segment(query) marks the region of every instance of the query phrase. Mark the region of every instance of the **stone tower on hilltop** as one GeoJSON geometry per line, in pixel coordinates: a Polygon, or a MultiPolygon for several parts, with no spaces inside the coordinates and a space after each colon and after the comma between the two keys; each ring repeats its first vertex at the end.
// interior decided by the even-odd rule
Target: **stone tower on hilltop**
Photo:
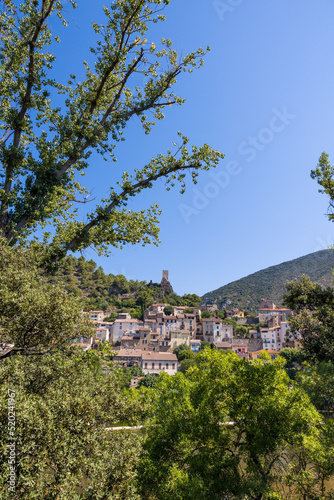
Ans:
{"type": "Polygon", "coordinates": [[[163,270],[162,275],[161,285],[161,289],[166,293],[168,292],[173,293],[173,289],[172,286],[169,281],[169,274],[168,270],[163,270]]]}

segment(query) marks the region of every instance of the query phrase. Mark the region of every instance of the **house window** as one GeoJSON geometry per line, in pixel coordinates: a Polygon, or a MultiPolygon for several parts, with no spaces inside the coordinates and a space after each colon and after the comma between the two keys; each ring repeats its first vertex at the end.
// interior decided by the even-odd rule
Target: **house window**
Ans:
{"type": "Polygon", "coordinates": [[[169,365],[170,364],[166,363],[166,369],[169,369],[169,365]]]}
{"type": "Polygon", "coordinates": [[[172,369],[175,369],[175,363],[172,364],[172,369]]]}
{"type": "Polygon", "coordinates": [[[147,363],[146,361],[144,368],[147,369],[147,363]]]}
{"type": "Polygon", "coordinates": [[[152,369],[156,368],[155,367],[155,363],[153,361],[152,363],[152,369]]]}
{"type": "Polygon", "coordinates": [[[161,370],[161,363],[159,363],[159,370],[161,370]]]}

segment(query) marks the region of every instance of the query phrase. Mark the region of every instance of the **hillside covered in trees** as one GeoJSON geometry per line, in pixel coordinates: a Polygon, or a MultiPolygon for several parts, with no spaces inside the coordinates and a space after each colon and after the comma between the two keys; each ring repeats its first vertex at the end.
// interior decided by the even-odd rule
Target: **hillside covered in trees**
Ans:
{"type": "Polygon", "coordinates": [[[227,309],[236,307],[242,310],[246,309],[251,312],[256,312],[260,298],[271,299],[278,305],[282,305],[282,298],[286,290],[286,282],[297,278],[298,279],[304,274],[317,283],[327,286],[331,284],[333,279],[332,271],[334,267],[334,252],[331,250],[322,250],[307,255],[257,272],[207,293],[202,297],[203,301],[212,301],[216,302],[220,309],[227,308],[227,309]]]}
{"type": "Polygon", "coordinates": [[[149,305],[152,301],[157,300],[168,303],[172,305],[197,306],[200,302],[200,297],[195,294],[186,294],[182,297],[174,293],[165,293],[160,284],[150,282],[134,280],[127,280],[124,275],[105,274],[104,270],[96,264],[95,260],[87,260],[83,257],[76,258],[72,256],[68,256],[59,267],[51,279],[52,282],[63,283],[67,291],[77,297],[81,297],[85,307],[91,309],[95,309],[107,311],[126,311],[131,313],[133,317],[141,317],[143,309],[149,305]]]}

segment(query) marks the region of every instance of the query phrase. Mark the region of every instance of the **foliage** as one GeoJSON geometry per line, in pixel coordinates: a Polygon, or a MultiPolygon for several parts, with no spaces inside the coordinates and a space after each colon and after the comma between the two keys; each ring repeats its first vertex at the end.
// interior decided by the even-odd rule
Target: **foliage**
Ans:
{"type": "Polygon", "coordinates": [[[117,319],[118,315],[118,313],[116,312],[110,312],[108,317],[105,317],[104,320],[106,322],[113,322],[117,319]]]}
{"type": "Polygon", "coordinates": [[[136,377],[143,377],[144,373],[141,367],[139,366],[134,366],[130,367],[125,367],[121,370],[123,371],[124,383],[125,387],[129,387],[130,385],[131,380],[136,377]]]}
{"type": "Polygon", "coordinates": [[[205,341],[201,341],[201,350],[205,350],[204,349],[212,346],[213,344],[209,342],[205,341]]]}
{"type": "Polygon", "coordinates": [[[201,317],[204,319],[210,318],[212,317],[212,313],[210,311],[206,310],[204,310],[203,312],[202,310],[201,317]]]}
{"type": "Polygon", "coordinates": [[[147,309],[153,302],[154,292],[147,287],[143,287],[143,289],[142,287],[137,295],[136,302],[136,303],[141,309],[141,316],[143,319],[145,309],[147,309]]]}
{"type": "Polygon", "coordinates": [[[291,379],[295,379],[297,372],[302,368],[302,364],[305,360],[305,354],[303,350],[301,350],[290,348],[284,348],[279,351],[279,355],[283,357],[286,361],[285,368],[288,374],[291,379]]]}
{"type": "Polygon", "coordinates": [[[334,170],[333,166],[329,163],[329,157],[327,153],[323,152],[320,157],[317,165],[316,169],[311,171],[311,178],[316,180],[321,187],[321,189],[319,189],[319,193],[328,195],[329,199],[329,205],[327,215],[329,220],[332,221],[334,218],[334,214],[333,210],[334,206],[334,170]]]}
{"type": "Polygon", "coordinates": [[[178,361],[179,359],[180,361],[179,356],[183,351],[189,352],[192,352],[190,346],[186,344],[181,344],[177,346],[173,349],[173,354],[177,354],[175,355],[178,357],[178,361]]]}
{"type": "Polygon", "coordinates": [[[0,158],[2,167],[0,197],[0,222],[3,235],[11,246],[19,241],[29,243],[31,234],[43,254],[44,263],[53,264],[71,251],[81,251],[93,245],[100,253],[127,243],[158,243],[158,210],[156,203],[148,209],[136,211],[127,208],[128,203],[160,178],[165,179],[167,191],[179,181],[181,192],[185,191],[185,179],[187,172],[195,183],[199,171],[215,167],[224,155],[206,145],[187,147],[188,139],[179,132],[179,139],[165,155],[160,153],[143,166],[137,165],[129,172],[116,168],[116,145],[123,140],[124,131],[130,119],[137,118],[145,133],[149,133],[156,121],[164,118],[163,111],[166,107],[183,104],[184,100],[171,91],[180,72],[190,72],[202,65],[205,52],[202,48],[180,57],[172,47],[172,41],[163,38],[159,41],[147,40],[149,25],[165,20],[162,11],[169,0],[116,0],[102,9],[105,17],[103,24],[92,23],[95,44],[88,52],[92,65],[85,61],[77,68],[78,76],[70,74],[57,81],[52,67],[57,54],[50,52],[50,46],[55,49],[62,31],[68,24],[66,6],[77,7],[75,0],[64,2],[56,0],[24,0],[20,3],[6,0],[0,9],[0,22],[2,29],[0,91],[1,99],[0,126],[2,133],[0,144],[0,158]],[[105,199],[97,200],[84,217],[79,216],[78,203],[88,203],[91,192],[77,180],[87,170],[92,153],[100,154],[106,161],[111,160],[111,185],[105,199]],[[141,86],[138,82],[138,74],[145,81],[141,86]]]}
{"type": "Polygon", "coordinates": [[[130,395],[124,396],[121,391],[121,372],[112,368],[100,375],[95,369],[96,363],[109,364],[104,352],[94,351],[84,352],[72,347],[66,355],[47,355],[40,357],[26,357],[18,356],[4,360],[0,365],[1,394],[1,408],[7,408],[8,390],[15,391],[15,437],[16,483],[15,496],[7,490],[6,478],[8,467],[8,423],[6,410],[0,413],[0,427],[3,438],[0,448],[1,477],[0,482],[1,499],[22,498],[38,499],[51,498],[86,499],[121,498],[138,499],[133,484],[134,470],[140,447],[140,437],[107,431],[104,425],[110,426],[122,421],[136,423],[142,419],[142,407],[130,395]]]}
{"type": "Polygon", "coordinates": [[[79,301],[74,297],[70,299],[62,286],[58,285],[50,285],[36,267],[36,254],[19,248],[10,249],[2,238],[0,242],[0,344],[7,344],[11,346],[7,353],[0,355],[0,359],[18,354],[27,355],[40,355],[63,347],[72,339],[79,337],[91,337],[93,330],[88,320],[82,313],[79,301]]]}
{"type": "Polygon", "coordinates": [[[198,307],[201,302],[201,298],[196,294],[186,294],[182,296],[183,304],[185,306],[194,307],[198,307]]]}
{"type": "Polygon", "coordinates": [[[305,354],[309,359],[321,361],[332,360],[334,355],[334,289],[331,287],[322,288],[319,284],[312,282],[307,276],[303,276],[299,281],[295,280],[287,283],[287,292],[284,298],[284,303],[296,313],[295,317],[289,319],[290,330],[294,333],[299,332],[302,338],[303,348],[305,354]]]}
{"type": "Polygon", "coordinates": [[[304,392],[297,387],[289,389],[289,379],[283,368],[283,358],[245,361],[233,353],[222,355],[216,350],[207,349],[197,355],[199,365],[187,370],[186,374],[179,373],[172,377],[161,375],[155,393],[154,413],[146,430],[146,438],[139,466],[139,478],[141,491],[151,500],[176,498],[184,500],[221,498],[238,499],[247,498],[252,499],[285,498],[284,491],[285,479],[295,488],[297,481],[296,474],[297,468],[299,479],[303,474],[312,477],[312,484],[302,484],[309,489],[307,498],[320,498],[321,474],[333,477],[333,451],[324,444],[326,440],[322,428],[322,420],[304,392]],[[294,453],[305,460],[302,467],[302,461],[289,463],[289,456],[294,453]],[[323,460],[319,460],[314,470],[315,450],[323,460]],[[325,455],[329,460],[328,468],[324,459],[325,455]]]}
{"type": "Polygon", "coordinates": [[[164,295],[163,301],[173,306],[182,306],[197,307],[201,300],[199,296],[195,294],[185,294],[181,297],[174,293],[169,292],[164,295]]]}
{"type": "Polygon", "coordinates": [[[174,307],[169,305],[164,308],[164,313],[166,316],[170,316],[173,315],[174,311],[174,307]]]}
{"type": "Polygon", "coordinates": [[[334,367],[332,361],[328,361],[315,364],[315,365],[306,364],[305,369],[298,372],[296,379],[298,383],[307,393],[311,400],[318,410],[329,414],[329,412],[333,413],[334,409],[334,367]]]}
{"type": "Polygon", "coordinates": [[[142,387],[151,388],[155,387],[155,386],[157,382],[157,376],[150,374],[146,374],[139,382],[138,387],[142,387]]]}
{"type": "MultiPolygon", "coordinates": [[[[184,374],[185,374],[188,369],[198,364],[196,358],[195,354],[194,356],[190,356],[189,358],[183,358],[180,363],[180,372],[184,374]]],[[[184,352],[186,352],[185,350],[184,352]]]]}
{"type": "Polygon", "coordinates": [[[186,349],[179,351],[177,357],[178,357],[178,361],[182,362],[184,360],[194,359],[195,357],[195,356],[194,352],[190,349],[186,349]]]}
{"type": "Polygon", "coordinates": [[[304,273],[314,281],[326,286],[331,285],[332,281],[332,270],[334,267],[334,253],[329,250],[323,250],[274,266],[264,269],[234,282],[207,293],[202,297],[202,301],[206,302],[210,300],[215,301],[220,308],[237,308],[241,310],[247,310],[258,315],[259,302],[261,298],[266,297],[274,301],[276,305],[281,306],[283,302],[283,296],[286,292],[286,281],[297,279],[304,273]],[[229,300],[233,302],[227,306],[229,300]]]}
{"type": "MultiPolygon", "coordinates": [[[[144,281],[127,280],[125,276],[121,275],[105,274],[102,267],[97,268],[97,264],[92,260],[87,261],[84,257],[77,258],[70,255],[59,263],[57,270],[49,278],[51,283],[63,283],[67,291],[76,296],[81,297],[86,308],[97,310],[109,310],[115,307],[119,309],[126,308],[130,309],[135,307],[135,298],[120,298],[119,296],[124,293],[130,293],[134,295],[146,284],[144,281]]],[[[137,313],[141,314],[139,308],[137,313]]]]}
{"type": "Polygon", "coordinates": [[[225,320],[226,316],[226,310],[217,310],[215,313],[216,317],[221,319],[224,320],[225,320]]]}
{"type": "Polygon", "coordinates": [[[246,337],[248,336],[249,328],[245,326],[241,325],[237,325],[235,328],[235,332],[237,336],[242,337],[246,337]]]}

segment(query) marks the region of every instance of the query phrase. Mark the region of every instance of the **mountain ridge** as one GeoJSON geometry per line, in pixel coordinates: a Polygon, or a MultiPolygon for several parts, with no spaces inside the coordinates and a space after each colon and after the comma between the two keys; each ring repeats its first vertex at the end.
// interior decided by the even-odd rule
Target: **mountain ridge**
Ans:
{"type": "Polygon", "coordinates": [[[286,281],[300,278],[304,274],[308,276],[313,280],[325,286],[331,285],[333,278],[332,271],[334,267],[334,251],[328,249],[322,250],[288,261],[261,270],[227,284],[212,291],[206,293],[201,297],[204,302],[211,301],[216,302],[220,309],[237,308],[244,310],[246,309],[251,312],[256,312],[260,298],[271,299],[278,305],[282,305],[282,299],[285,292],[285,287],[286,281]]]}

